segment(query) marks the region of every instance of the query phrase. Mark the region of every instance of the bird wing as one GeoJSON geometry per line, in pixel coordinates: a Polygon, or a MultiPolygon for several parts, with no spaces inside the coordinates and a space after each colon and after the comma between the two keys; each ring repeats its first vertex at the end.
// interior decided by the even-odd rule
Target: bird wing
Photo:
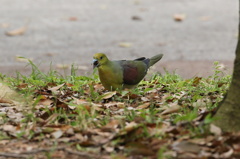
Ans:
{"type": "Polygon", "coordinates": [[[143,79],[147,72],[148,68],[147,62],[145,58],[139,58],[133,61],[120,61],[120,64],[123,70],[123,83],[129,85],[135,85],[137,84],[143,79]]]}

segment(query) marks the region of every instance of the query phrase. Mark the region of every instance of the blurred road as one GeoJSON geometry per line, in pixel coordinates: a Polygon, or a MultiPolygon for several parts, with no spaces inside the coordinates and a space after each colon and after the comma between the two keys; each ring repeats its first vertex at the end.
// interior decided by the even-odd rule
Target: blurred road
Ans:
{"type": "Polygon", "coordinates": [[[10,75],[14,75],[16,70],[23,72],[29,72],[30,67],[24,67],[27,65],[22,60],[16,59],[16,56],[21,56],[32,59],[44,71],[48,70],[51,62],[53,67],[60,69],[73,63],[80,66],[79,75],[84,75],[92,72],[91,67],[92,55],[97,52],[105,52],[110,59],[132,59],[144,56],[149,57],[159,53],[163,53],[165,57],[151,71],[163,71],[163,67],[170,71],[174,70],[183,77],[188,78],[196,75],[201,76],[205,76],[211,74],[213,61],[219,61],[231,70],[237,40],[238,24],[238,0],[130,0],[126,1],[118,0],[73,0],[69,1],[65,0],[20,0],[0,0],[0,56],[0,72],[10,75]],[[24,30],[11,31],[25,26],[24,30]],[[9,36],[5,34],[12,33],[16,36],[9,36]],[[174,20],[174,15],[179,21],[174,20]]]}

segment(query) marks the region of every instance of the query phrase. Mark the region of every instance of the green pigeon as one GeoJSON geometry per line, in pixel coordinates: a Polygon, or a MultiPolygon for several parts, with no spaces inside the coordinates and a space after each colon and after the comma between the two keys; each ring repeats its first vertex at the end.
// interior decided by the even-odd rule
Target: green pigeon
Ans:
{"type": "Polygon", "coordinates": [[[141,57],[134,60],[125,60],[113,61],[109,60],[105,54],[103,53],[96,53],[93,57],[93,68],[97,67],[101,83],[102,83],[105,88],[106,89],[110,91],[117,90],[121,90],[126,88],[129,89],[136,87],[140,81],[144,78],[147,73],[148,69],[162,58],[163,54],[159,54],[150,58],[141,57]]]}

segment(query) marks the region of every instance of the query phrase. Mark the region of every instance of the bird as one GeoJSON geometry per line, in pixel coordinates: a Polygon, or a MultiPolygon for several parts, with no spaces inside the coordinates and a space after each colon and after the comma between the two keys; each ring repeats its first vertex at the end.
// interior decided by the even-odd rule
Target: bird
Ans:
{"type": "Polygon", "coordinates": [[[125,60],[113,61],[109,60],[107,56],[103,53],[95,53],[93,57],[93,69],[97,67],[100,80],[105,89],[111,91],[127,89],[131,89],[137,86],[147,73],[148,69],[161,59],[163,56],[163,54],[159,54],[154,56],[150,58],[141,57],[134,60],[125,60]]]}

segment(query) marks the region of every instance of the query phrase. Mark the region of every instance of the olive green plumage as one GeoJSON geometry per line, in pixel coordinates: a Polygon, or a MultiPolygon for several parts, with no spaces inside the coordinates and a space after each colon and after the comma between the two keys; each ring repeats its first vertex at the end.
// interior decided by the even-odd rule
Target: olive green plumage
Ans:
{"type": "Polygon", "coordinates": [[[101,82],[106,89],[108,90],[112,90],[123,89],[128,88],[129,89],[134,87],[144,78],[147,73],[148,69],[162,58],[163,54],[159,54],[151,58],[147,58],[143,57],[133,60],[127,60],[113,61],[109,60],[105,54],[101,53],[97,53],[92,57],[94,58],[93,62],[94,68],[97,67],[98,69],[99,75],[101,82]]]}

